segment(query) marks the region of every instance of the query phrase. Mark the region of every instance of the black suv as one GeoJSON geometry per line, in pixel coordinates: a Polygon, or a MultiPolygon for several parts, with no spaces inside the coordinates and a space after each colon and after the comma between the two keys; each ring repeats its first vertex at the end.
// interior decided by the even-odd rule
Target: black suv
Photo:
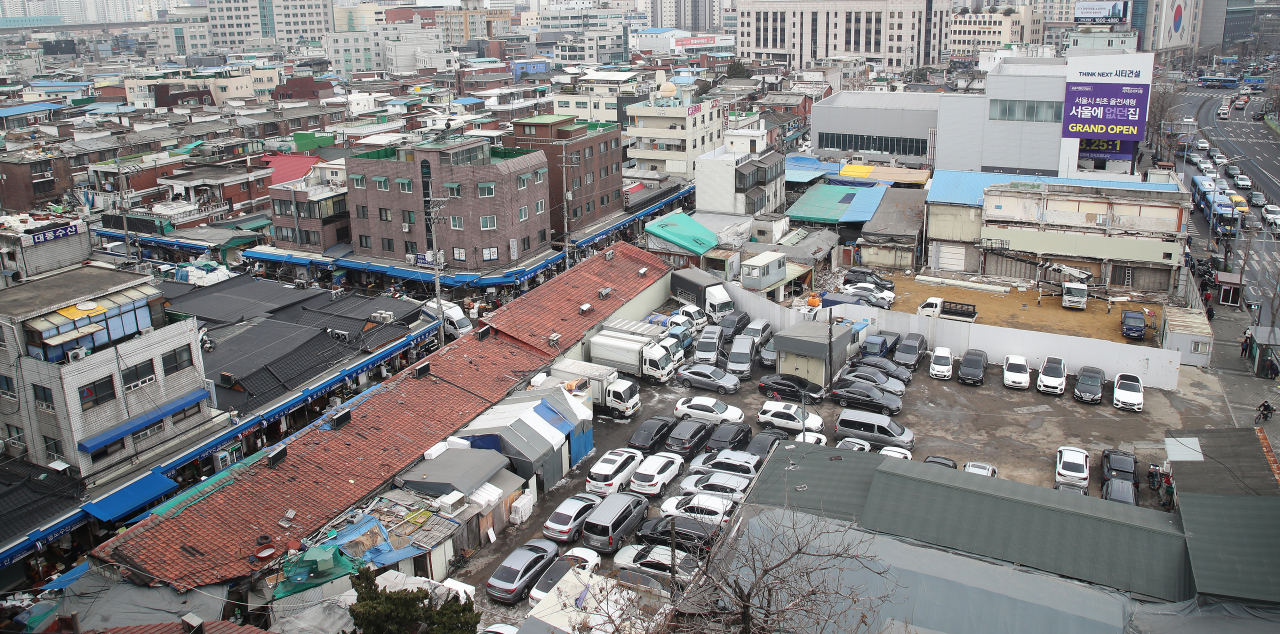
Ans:
{"type": "Polygon", "coordinates": [[[733,311],[722,318],[718,325],[722,328],[722,341],[728,342],[732,342],[736,336],[741,335],[751,320],[750,316],[746,313],[742,311],[733,311]]]}
{"type": "Polygon", "coordinates": [[[628,443],[628,447],[639,450],[643,453],[652,453],[660,450],[677,423],[674,417],[659,416],[647,420],[637,427],[628,443]]]}
{"type": "Polygon", "coordinates": [[[690,418],[679,423],[669,436],[663,450],[677,454],[688,460],[693,456],[701,452],[709,440],[715,428],[713,423],[704,419],[690,418]]]}
{"type": "Polygon", "coordinates": [[[752,435],[751,427],[745,423],[723,422],[716,427],[704,448],[705,452],[712,452],[724,449],[741,450],[749,443],[752,435]]]}
{"type": "Polygon", "coordinates": [[[1079,370],[1072,396],[1077,400],[1088,403],[1102,403],[1103,386],[1106,380],[1105,374],[1101,369],[1090,366],[1084,366],[1079,370]]]}
{"type": "Polygon", "coordinates": [[[912,371],[916,369],[920,359],[927,350],[928,346],[924,335],[917,333],[908,333],[893,351],[890,358],[896,363],[912,371]]]}
{"type": "Polygon", "coordinates": [[[647,544],[665,546],[671,546],[674,537],[676,548],[699,557],[706,557],[719,534],[719,528],[688,517],[666,517],[650,519],[643,522],[635,535],[638,541],[647,544]]]}
{"type": "Polygon", "coordinates": [[[863,267],[855,267],[848,270],[844,276],[844,284],[847,285],[861,283],[870,283],[883,290],[893,291],[895,286],[893,282],[882,277],[871,269],[863,267]]]}
{"type": "Polygon", "coordinates": [[[975,349],[969,349],[965,353],[961,361],[957,376],[958,382],[974,385],[984,385],[985,369],[988,362],[987,354],[984,351],[975,349]]]}

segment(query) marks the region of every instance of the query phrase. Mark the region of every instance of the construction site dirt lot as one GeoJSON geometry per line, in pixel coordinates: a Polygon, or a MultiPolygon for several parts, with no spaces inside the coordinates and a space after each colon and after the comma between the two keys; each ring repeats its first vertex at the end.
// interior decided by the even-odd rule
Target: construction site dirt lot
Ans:
{"type": "Polygon", "coordinates": [[[1120,318],[1123,310],[1147,310],[1147,323],[1152,326],[1159,326],[1163,307],[1155,303],[1121,302],[1112,303],[1109,314],[1107,301],[1090,298],[1084,310],[1062,308],[1060,297],[1045,297],[1038,306],[1039,293],[1034,288],[1024,291],[1013,288],[1007,293],[990,292],[937,284],[921,282],[914,278],[899,274],[886,276],[895,283],[896,299],[891,310],[913,313],[920,304],[929,297],[941,297],[945,300],[972,304],[977,307],[978,315],[976,323],[1074,336],[1086,337],[1136,345],[1158,347],[1155,331],[1149,330],[1144,340],[1127,339],[1120,334],[1120,318]]]}

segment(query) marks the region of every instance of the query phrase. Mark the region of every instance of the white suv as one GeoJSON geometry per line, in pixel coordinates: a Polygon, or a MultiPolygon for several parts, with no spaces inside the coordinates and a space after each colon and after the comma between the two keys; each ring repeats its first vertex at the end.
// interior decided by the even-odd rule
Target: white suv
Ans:
{"type": "Polygon", "coordinates": [[[591,493],[606,495],[620,491],[628,482],[640,465],[644,457],[640,451],[628,448],[612,449],[591,467],[586,483],[586,490],[591,493]]]}
{"type": "Polygon", "coordinates": [[[684,465],[683,458],[673,453],[667,452],[659,452],[645,458],[636,471],[632,474],[629,488],[633,492],[645,495],[660,495],[663,491],[680,473],[684,465]]]}
{"type": "Polygon", "coordinates": [[[794,433],[806,432],[813,432],[822,433],[824,422],[820,415],[810,410],[807,411],[807,416],[802,424],[801,420],[802,412],[799,404],[785,403],[778,401],[765,401],[758,414],[758,421],[763,430],[775,427],[794,433]]]}

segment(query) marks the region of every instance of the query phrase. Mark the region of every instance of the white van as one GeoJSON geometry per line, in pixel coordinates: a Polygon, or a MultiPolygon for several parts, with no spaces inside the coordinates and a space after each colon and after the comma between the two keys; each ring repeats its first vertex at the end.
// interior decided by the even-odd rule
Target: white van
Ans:
{"type": "Polygon", "coordinates": [[[473,324],[460,307],[449,301],[439,301],[440,310],[444,315],[437,315],[437,300],[432,299],[426,301],[422,306],[423,315],[430,320],[440,319],[447,335],[456,339],[465,335],[473,329],[473,324]]]}

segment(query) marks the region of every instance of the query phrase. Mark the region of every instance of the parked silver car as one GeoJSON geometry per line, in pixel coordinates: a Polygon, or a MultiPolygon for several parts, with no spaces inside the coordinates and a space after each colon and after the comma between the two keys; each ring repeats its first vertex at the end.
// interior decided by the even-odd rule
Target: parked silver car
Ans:
{"type": "Polygon", "coordinates": [[[586,493],[580,493],[572,496],[560,503],[544,524],[543,529],[544,536],[551,540],[567,542],[575,541],[580,536],[582,525],[588,515],[603,500],[598,496],[586,493]]]}
{"type": "Polygon", "coordinates": [[[541,575],[554,561],[558,553],[558,546],[553,542],[542,539],[533,539],[513,550],[494,572],[485,585],[486,594],[495,601],[510,604],[518,602],[527,597],[532,586],[541,575]]]}
{"type": "Polygon", "coordinates": [[[697,387],[710,390],[714,390],[721,394],[736,393],[740,387],[740,382],[738,378],[729,374],[723,370],[711,365],[699,364],[681,366],[677,369],[675,380],[685,387],[697,387]]]}
{"type": "Polygon", "coordinates": [[[857,366],[844,372],[842,378],[858,382],[870,384],[880,390],[900,397],[905,394],[905,385],[900,381],[890,377],[878,370],[867,366],[857,366]]]}
{"type": "Polygon", "coordinates": [[[745,335],[738,335],[734,340],[729,352],[725,368],[730,374],[740,377],[749,377],[752,371],[756,344],[752,337],[745,335]]]}

